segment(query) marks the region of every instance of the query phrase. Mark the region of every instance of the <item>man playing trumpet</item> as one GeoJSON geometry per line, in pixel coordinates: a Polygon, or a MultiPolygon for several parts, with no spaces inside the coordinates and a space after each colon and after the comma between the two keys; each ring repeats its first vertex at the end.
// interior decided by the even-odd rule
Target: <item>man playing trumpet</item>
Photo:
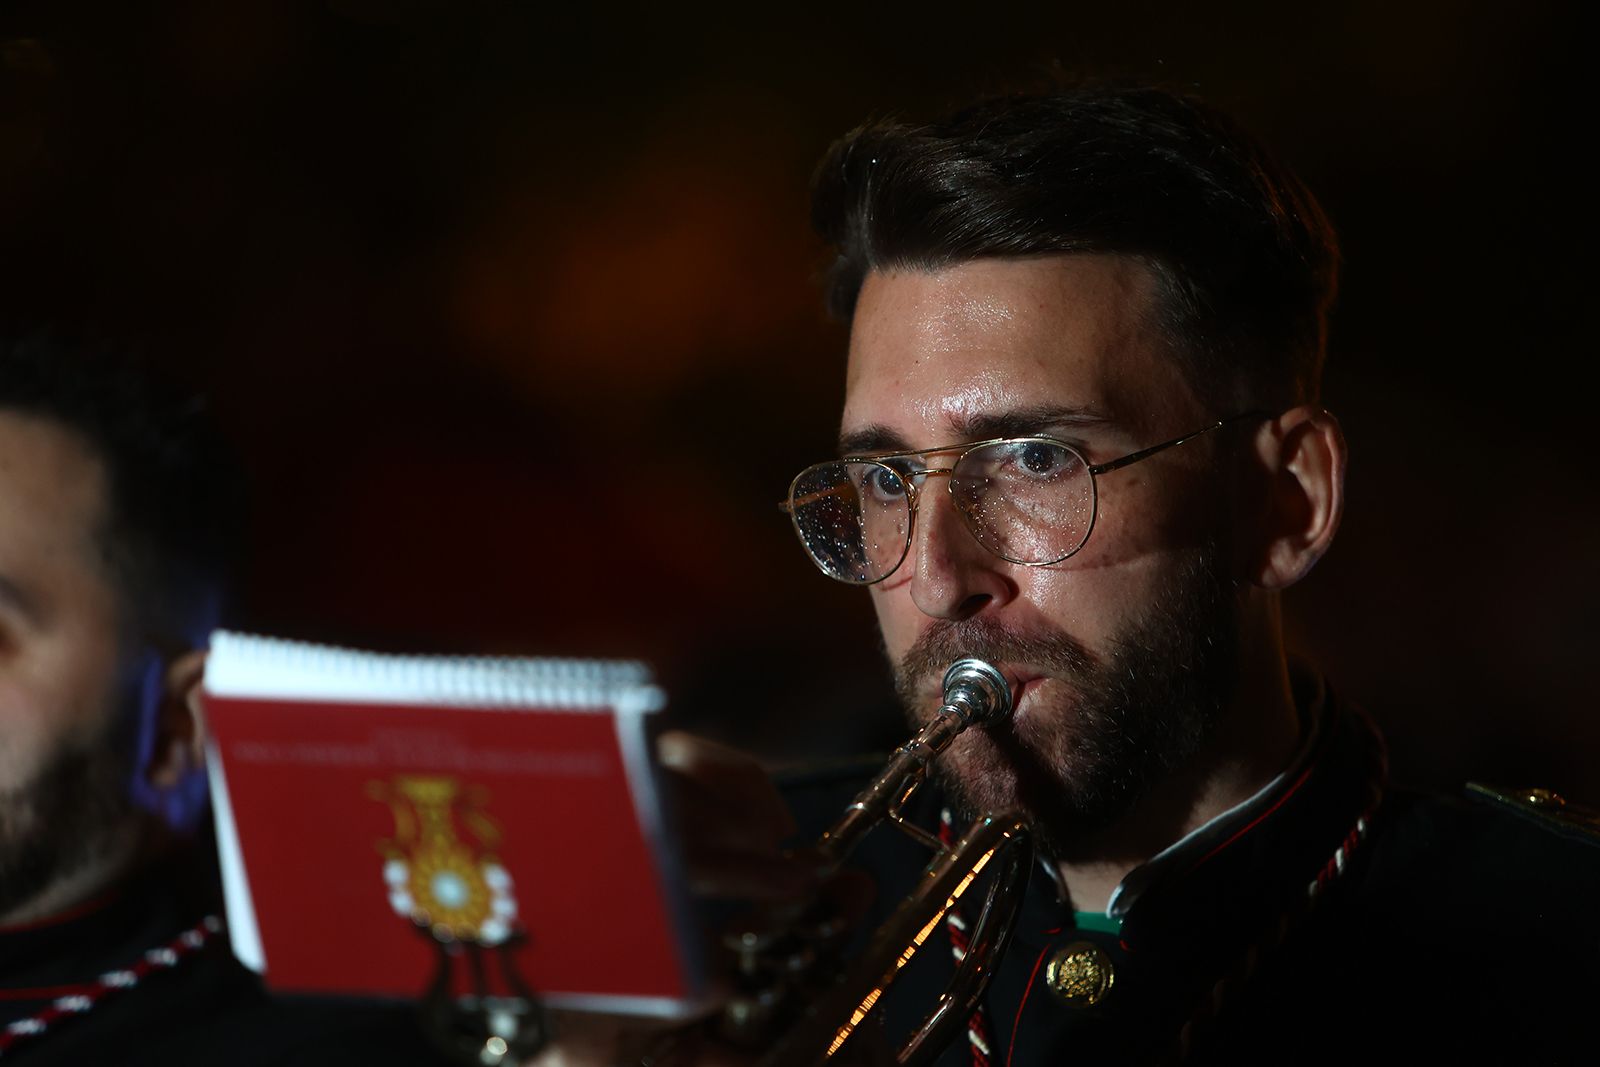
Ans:
{"type": "MultiPolygon", "coordinates": [[[[1600,886],[1600,851],[1568,821],[1523,819],[1503,798],[1473,804],[1420,797],[1387,786],[1381,738],[1367,719],[1285,654],[1279,600],[1329,549],[1345,506],[1346,441],[1317,396],[1339,259],[1334,233],[1308,189],[1230,121],[1195,101],[1158,90],[1082,88],[985,102],[934,125],[869,124],[836,143],[816,173],[813,222],[838,252],[827,295],[851,329],[839,456],[797,476],[787,505],[804,548],[825,576],[866,588],[909,716],[921,725],[938,709],[943,670],[964,655],[997,665],[1016,697],[1009,717],[958,737],[937,767],[937,787],[911,806],[930,834],[982,812],[1021,811],[1041,847],[1011,947],[978,1009],[939,1064],[1189,1061],[1345,1062],[1371,1053],[1377,1036],[1403,1056],[1544,1059],[1568,1053],[1580,991],[1600,981],[1600,934],[1580,886],[1600,886]]],[[[664,756],[685,778],[691,825],[710,827],[691,848],[706,889],[778,898],[802,888],[808,872],[777,852],[782,812],[729,753],[669,736],[664,756]]],[[[915,882],[916,865],[870,846],[860,858],[889,907],[915,882]]],[[[960,956],[965,920],[953,913],[943,948],[923,955],[960,956]]],[[[928,1011],[886,997],[889,1030],[928,1011]]]]}

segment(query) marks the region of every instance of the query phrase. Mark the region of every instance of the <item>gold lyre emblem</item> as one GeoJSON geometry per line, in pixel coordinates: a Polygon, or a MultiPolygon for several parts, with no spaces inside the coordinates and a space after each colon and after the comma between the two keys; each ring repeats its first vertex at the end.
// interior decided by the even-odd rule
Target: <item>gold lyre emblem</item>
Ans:
{"type": "Polygon", "coordinates": [[[484,810],[489,795],[483,787],[463,787],[452,777],[399,775],[388,781],[370,781],[366,791],[371,798],[389,805],[396,825],[393,838],[379,842],[378,849],[384,857],[383,874],[390,904],[395,913],[432,931],[439,938],[499,945],[509,936],[517,912],[511,878],[494,853],[501,840],[500,830],[484,810]],[[469,837],[457,833],[459,826],[469,837]]]}

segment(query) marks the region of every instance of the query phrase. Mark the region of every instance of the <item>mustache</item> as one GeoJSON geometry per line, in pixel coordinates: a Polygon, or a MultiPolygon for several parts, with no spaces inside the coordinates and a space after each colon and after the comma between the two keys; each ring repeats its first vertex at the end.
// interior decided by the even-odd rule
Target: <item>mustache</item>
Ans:
{"type": "Polygon", "coordinates": [[[964,656],[973,656],[992,662],[1025,662],[1076,681],[1084,680],[1094,672],[1098,660],[1082,644],[1059,628],[1049,627],[1022,632],[1010,629],[991,619],[974,618],[963,620],[936,620],[920,634],[895,667],[895,687],[902,701],[910,709],[920,696],[923,681],[929,677],[940,678],[952,662],[964,656]]]}

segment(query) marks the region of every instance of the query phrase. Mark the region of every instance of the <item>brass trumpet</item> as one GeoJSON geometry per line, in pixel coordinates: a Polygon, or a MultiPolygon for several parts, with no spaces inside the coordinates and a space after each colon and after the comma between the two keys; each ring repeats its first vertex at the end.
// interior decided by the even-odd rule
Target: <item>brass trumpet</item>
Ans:
{"type": "Polygon", "coordinates": [[[936,716],[893,754],[887,765],[857,796],[815,846],[826,870],[837,869],[872,828],[886,821],[934,851],[913,893],[875,933],[863,954],[841,968],[835,954],[846,934],[842,923],[826,917],[793,917],[779,931],[746,929],[728,939],[748,992],[733,999],[724,1013],[724,1032],[736,1040],[756,1041],[776,1023],[785,1029],[761,1062],[764,1067],[806,1067],[830,1061],[874,1011],[887,987],[984,871],[992,872],[979,916],[971,930],[968,949],[949,985],[921,1024],[897,1050],[896,1063],[928,1064],[961,1029],[980,999],[1009,940],[1025,887],[1033,850],[1026,823],[1017,813],[985,814],[952,847],[901,817],[903,806],[923,782],[929,764],[966,728],[1003,721],[1013,708],[1010,687],[998,670],[980,659],[963,658],[948,668],[943,680],[943,704],[936,716]]]}

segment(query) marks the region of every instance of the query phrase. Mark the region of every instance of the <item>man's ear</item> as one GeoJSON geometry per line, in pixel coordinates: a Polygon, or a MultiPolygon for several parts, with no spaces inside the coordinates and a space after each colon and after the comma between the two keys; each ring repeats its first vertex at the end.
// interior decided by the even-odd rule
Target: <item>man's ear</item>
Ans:
{"type": "Polygon", "coordinates": [[[1248,577],[1256,586],[1271,590],[1285,589],[1305,577],[1330,546],[1343,514],[1347,450],[1342,430],[1333,415],[1319,407],[1304,404],[1286,412],[1260,427],[1253,442],[1257,460],[1263,466],[1262,497],[1255,502],[1248,577]]]}
{"type": "Polygon", "coordinates": [[[156,735],[147,772],[148,782],[158,789],[173,789],[191,773],[203,766],[205,733],[199,705],[199,692],[206,659],[205,650],[196,649],[184,652],[166,663],[162,671],[155,719],[156,735]]]}

